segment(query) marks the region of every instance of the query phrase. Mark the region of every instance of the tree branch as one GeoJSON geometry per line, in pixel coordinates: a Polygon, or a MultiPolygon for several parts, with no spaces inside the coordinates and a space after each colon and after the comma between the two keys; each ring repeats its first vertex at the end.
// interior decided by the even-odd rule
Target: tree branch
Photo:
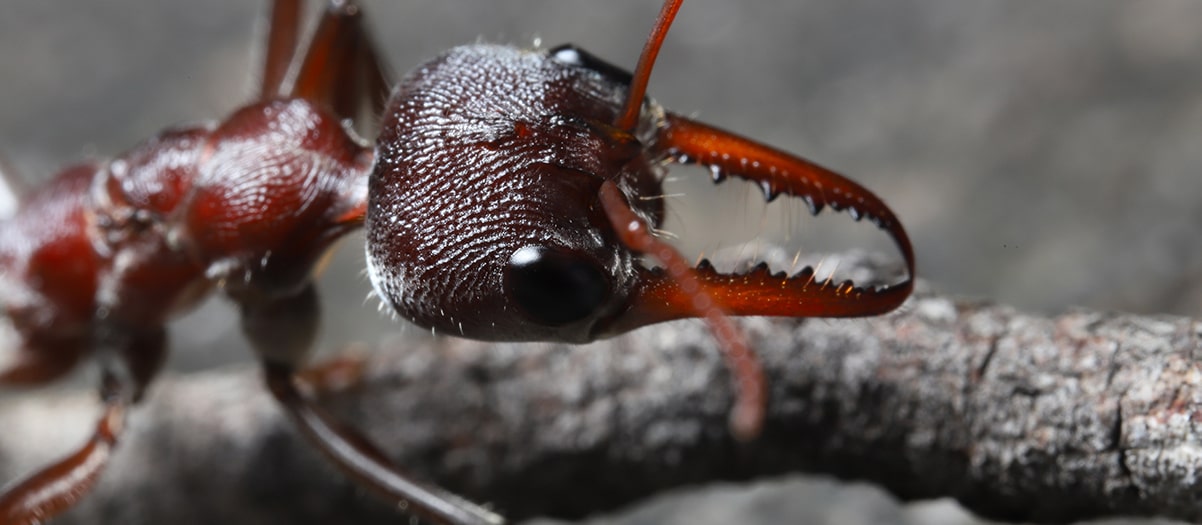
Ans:
{"type": "MultiPolygon", "coordinates": [[[[731,400],[726,371],[709,335],[697,322],[667,324],[587,346],[494,344],[451,339],[391,352],[377,361],[363,385],[329,397],[330,408],[368,431],[410,471],[477,500],[492,502],[512,519],[544,514],[570,518],[606,510],[669,488],[712,480],[738,480],[789,472],[818,472],[877,482],[904,500],[952,496],[977,513],[997,519],[1059,522],[1110,515],[1154,515],[1202,521],[1202,499],[1194,485],[1201,466],[1202,370],[1197,363],[1202,324],[1188,319],[1076,311],[1046,319],[1001,306],[955,300],[922,291],[897,314],[866,320],[742,320],[771,377],[771,408],[760,440],[743,446],[732,441],[725,423],[731,400]]],[[[347,483],[300,440],[267,397],[256,372],[242,369],[161,380],[134,416],[130,431],[101,484],[63,523],[393,523],[397,515],[347,483]]],[[[75,396],[24,397],[0,405],[0,474],[6,480],[79,442],[79,436],[58,437],[65,418],[85,427],[94,410],[75,396]]],[[[859,263],[853,273],[874,271],[862,258],[841,264],[859,263]]]]}

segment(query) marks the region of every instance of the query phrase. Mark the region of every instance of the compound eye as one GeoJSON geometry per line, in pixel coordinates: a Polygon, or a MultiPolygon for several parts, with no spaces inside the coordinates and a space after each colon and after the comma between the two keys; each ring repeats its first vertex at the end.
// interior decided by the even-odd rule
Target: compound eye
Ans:
{"type": "Polygon", "coordinates": [[[622,85],[629,85],[632,81],[632,74],[624,69],[614,65],[581,48],[571,44],[564,44],[548,51],[550,57],[557,61],[568,65],[592,70],[599,73],[610,81],[622,85]]]}
{"type": "Polygon", "coordinates": [[[514,252],[505,271],[503,286],[506,292],[531,319],[539,323],[551,326],[563,325],[586,318],[594,313],[606,302],[610,294],[610,280],[593,260],[578,252],[566,249],[537,246],[526,246],[514,252]]]}

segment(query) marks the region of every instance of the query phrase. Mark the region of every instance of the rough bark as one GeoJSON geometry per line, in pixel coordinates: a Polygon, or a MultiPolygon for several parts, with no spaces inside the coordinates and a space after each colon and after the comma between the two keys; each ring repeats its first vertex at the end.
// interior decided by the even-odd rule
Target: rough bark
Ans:
{"type": "MultiPolygon", "coordinates": [[[[1113,515],[1157,515],[1202,522],[1202,501],[1194,484],[1201,466],[1202,370],[1197,363],[1201,323],[1188,319],[1074,311],[1050,318],[1025,314],[1008,307],[921,292],[898,312],[881,318],[831,321],[747,319],[742,322],[772,379],[770,415],[762,437],[749,445],[733,442],[725,424],[731,396],[725,370],[708,333],[696,322],[666,324],[588,346],[494,344],[448,339],[381,355],[363,385],[329,397],[331,408],[368,431],[410,471],[477,500],[490,502],[513,518],[545,515],[572,518],[606,510],[666,489],[711,480],[739,480],[790,472],[819,472],[878,483],[904,500],[952,496],[973,511],[995,519],[1058,522],[1113,515]]],[[[347,483],[300,440],[267,397],[254,370],[236,369],[161,380],[133,418],[132,427],[102,484],[63,523],[383,523],[396,521],[396,514],[347,483]]],[[[0,474],[5,480],[66,448],[76,437],[57,437],[66,419],[85,426],[91,406],[78,393],[59,396],[25,396],[0,405],[0,474]]]]}

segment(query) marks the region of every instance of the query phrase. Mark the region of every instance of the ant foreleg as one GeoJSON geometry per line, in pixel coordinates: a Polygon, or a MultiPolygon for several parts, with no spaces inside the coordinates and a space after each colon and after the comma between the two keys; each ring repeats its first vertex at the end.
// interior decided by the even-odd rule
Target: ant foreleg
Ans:
{"type": "Polygon", "coordinates": [[[105,409],[90,440],[75,453],[8,487],[0,498],[0,522],[9,525],[30,525],[40,523],[70,507],[94,484],[107,462],[123,427],[126,406],[123,402],[113,400],[105,402],[105,409]]]}
{"type": "Polygon", "coordinates": [[[103,471],[123,430],[127,408],[140,398],[146,386],[161,364],[165,348],[165,331],[161,328],[144,333],[120,349],[109,347],[102,356],[102,380],[100,392],[104,410],[89,441],[74,453],[5,488],[0,497],[0,523],[7,525],[30,525],[44,522],[72,506],[91,489],[103,471]]]}
{"type": "Polygon", "coordinates": [[[242,305],[242,328],[262,359],[266,384],[308,441],[349,477],[397,505],[405,505],[409,511],[438,523],[450,525],[496,525],[506,523],[500,516],[450,493],[414,482],[394,466],[388,456],[358,431],[340,422],[318,407],[297,385],[299,364],[308,352],[317,324],[319,305],[314,287],[310,284],[298,294],[279,298],[235,297],[242,305]]]}
{"type": "Polygon", "coordinates": [[[354,119],[363,110],[371,110],[373,117],[379,115],[383,108],[391,83],[364,24],[362,10],[355,2],[348,0],[331,0],[322,17],[291,85],[289,96],[300,98],[326,106],[340,118],[354,119]]]}
{"type": "Polygon", "coordinates": [[[265,362],[265,375],[270,390],[305,436],[331,461],[352,479],[398,505],[404,505],[409,511],[441,524],[456,525],[499,525],[505,523],[502,517],[453,494],[434,487],[416,483],[396,468],[386,454],[355,429],[339,422],[318,407],[298,389],[294,380],[295,374],[290,367],[265,362]]]}
{"type": "Polygon", "coordinates": [[[284,95],[281,90],[297,48],[301,23],[301,0],[273,0],[269,19],[268,34],[259,100],[270,100],[284,95]]]}
{"type": "Polygon", "coordinates": [[[317,397],[342,391],[352,388],[360,383],[363,379],[367,369],[367,357],[362,354],[344,349],[338,352],[333,358],[309,365],[295,374],[295,379],[303,385],[317,397]]]}
{"type": "Polygon", "coordinates": [[[31,386],[45,384],[60,377],[73,370],[87,349],[78,341],[59,341],[45,345],[31,345],[27,343],[17,348],[11,362],[6,362],[0,370],[0,385],[13,386],[31,386]]]}

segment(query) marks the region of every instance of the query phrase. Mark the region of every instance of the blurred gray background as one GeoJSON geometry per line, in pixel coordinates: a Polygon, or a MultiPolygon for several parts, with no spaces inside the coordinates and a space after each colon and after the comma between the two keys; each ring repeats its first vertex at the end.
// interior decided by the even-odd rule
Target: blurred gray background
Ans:
{"type": "MultiPolygon", "coordinates": [[[[1202,18],[1202,3],[1194,0],[800,0],[750,1],[689,0],[675,24],[652,79],[651,94],[668,107],[786,149],[848,174],[884,197],[906,223],[917,249],[921,276],[947,293],[991,299],[1047,314],[1072,307],[1196,316],[1202,313],[1202,18]]],[[[0,150],[31,180],[43,179],[68,162],[116,154],[171,123],[221,117],[253,94],[265,2],[239,0],[74,2],[37,0],[3,0],[0,17],[0,150]]],[[[450,46],[480,40],[524,45],[574,42],[617,64],[632,67],[659,4],[650,0],[365,1],[373,34],[398,75],[450,46]]],[[[634,514],[645,523],[768,523],[973,523],[971,519],[946,502],[900,507],[872,488],[798,478],[783,483],[734,490],[735,495],[716,499],[713,488],[686,496],[670,512],[659,502],[634,514]]],[[[691,255],[757,237],[775,239],[807,252],[863,247],[891,250],[883,236],[838,214],[811,219],[788,201],[764,211],[753,191],[732,183],[711,189],[703,171],[678,169],[670,225],[691,255]]],[[[322,285],[328,311],[323,348],[422,333],[377,313],[362,272],[361,237],[347,239],[322,285]]],[[[189,370],[247,358],[231,309],[217,302],[181,322],[173,332],[175,370],[189,370]]]]}

